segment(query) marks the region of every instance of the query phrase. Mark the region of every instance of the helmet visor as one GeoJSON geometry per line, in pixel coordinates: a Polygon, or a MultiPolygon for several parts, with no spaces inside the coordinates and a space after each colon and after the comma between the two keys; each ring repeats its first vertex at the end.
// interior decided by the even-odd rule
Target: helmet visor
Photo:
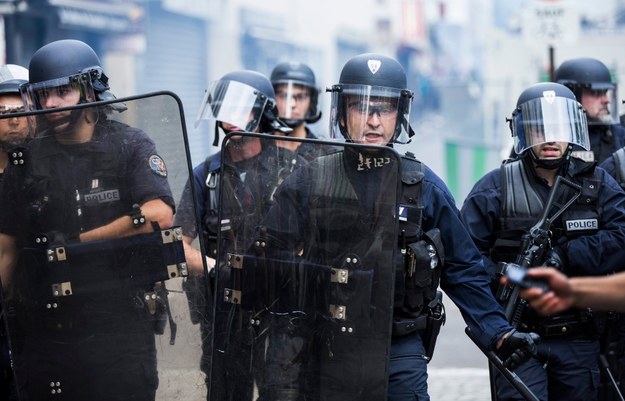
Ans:
{"type": "Polygon", "coordinates": [[[391,142],[407,143],[409,136],[409,116],[412,96],[409,91],[394,88],[365,85],[338,85],[333,88],[330,122],[330,135],[334,138],[344,137],[352,142],[385,145],[391,142]]]}
{"type": "Polygon", "coordinates": [[[92,102],[96,100],[91,80],[88,74],[73,75],[75,76],[66,77],[35,83],[27,83],[20,86],[20,92],[26,111],[40,110],[61,107],[72,106],[78,104],[92,102]]]}
{"type": "Polygon", "coordinates": [[[585,113],[581,105],[575,100],[563,97],[549,96],[532,99],[520,105],[512,115],[512,132],[514,139],[514,151],[519,154],[532,147],[543,143],[558,142],[566,142],[577,145],[587,150],[590,149],[587,123],[585,113]]]}
{"type": "Polygon", "coordinates": [[[232,130],[253,132],[257,130],[264,109],[267,102],[267,98],[254,88],[246,84],[240,82],[227,80],[225,81],[220,80],[210,83],[207,89],[196,120],[196,127],[200,120],[207,119],[229,124],[237,128],[232,130]]]}
{"type": "Polygon", "coordinates": [[[275,85],[276,101],[279,113],[279,117],[284,120],[289,120],[304,121],[312,117],[312,103],[313,97],[311,88],[291,81],[279,83],[275,85]]]}

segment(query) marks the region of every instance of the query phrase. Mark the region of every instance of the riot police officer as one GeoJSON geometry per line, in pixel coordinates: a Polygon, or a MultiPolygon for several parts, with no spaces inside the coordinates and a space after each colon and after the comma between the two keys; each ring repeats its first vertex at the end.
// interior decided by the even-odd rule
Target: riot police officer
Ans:
{"type": "MultiPolygon", "coordinates": [[[[18,65],[9,64],[0,67],[0,108],[0,114],[3,116],[17,112],[24,111],[24,107],[20,95],[19,86],[28,81],[28,69],[18,65]]],[[[0,183],[3,172],[8,163],[8,150],[21,144],[28,137],[29,131],[29,127],[26,118],[23,117],[19,118],[7,118],[0,120],[0,183]]]]}
{"type": "MultiPolygon", "coordinates": [[[[321,112],[318,105],[319,93],[313,70],[306,64],[295,61],[284,61],[275,66],[271,73],[270,77],[276,96],[276,102],[280,119],[286,123],[293,130],[287,135],[291,137],[304,138],[318,138],[307,125],[315,123],[321,118],[321,112]]],[[[278,145],[296,150],[303,157],[309,160],[317,156],[314,146],[300,142],[278,142],[278,145]]],[[[275,135],[285,135],[278,131],[275,135]]]]}
{"type": "Polygon", "coordinates": [[[584,57],[566,60],[555,71],[554,81],[564,85],[571,89],[577,99],[582,105],[586,111],[589,128],[590,148],[586,151],[574,150],[576,156],[583,158],[588,161],[602,162],[618,149],[625,146],[625,129],[619,122],[616,99],[616,86],[612,81],[610,72],[603,62],[593,58],[584,57]]]}
{"type": "Polygon", "coordinates": [[[43,46],[34,53],[29,64],[29,81],[20,88],[26,110],[65,109],[37,115],[36,134],[23,151],[24,156],[5,170],[0,213],[0,273],[10,316],[9,323],[19,398],[25,400],[99,400],[126,399],[154,401],[158,382],[153,318],[143,298],[156,286],[153,279],[139,277],[137,268],[149,257],[138,247],[127,245],[146,235],[155,234],[163,242],[157,227],[172,227],[174,203],[167,179],[167,168],[146,133],[109,118],[116,106],[64,108],[112,98],[99,58],[90,46],[79,40],[59,40],[43,46]]]}
{"type": "Polygon", "coordinates": [[[395,59],[379,54],[361,54],[348,60],[341,71],[339,83],[332,86],[330,134],[347,142],[344,150],[319,157],[292,173],[277,191],[274,204],[261,225],[254,250],[259,257],[258,265],[284,280],[273,285],[289,293],[275,300],[267,307],[275,313],[292,319],[291,328],[295,332],[309,324],[311,335],[304,340],[310,343],[308,367],[298,382],[280,383],[288,388],[291,400],[306,395],[328,400],[349,399],[428,400],[426,368],[442,321],[441,307],[437,294],[438,283],[462,310],[466,321],[485,346],[498,350],[506,361],[517,350],[520,356],[531,353],[536,336],[513,331],[490,291],[480,255],[463,225],[453,199],[443,182],[428,168],[410,156],[395,159],[392,143],[406,143],[413,132],[408,124],[413,93],[406,86],[406,73],[395,59]],[[402,180],[397,212],[394,194],[397,189],[395,177],[402,180]],[[390,266],[395,268],[396,294],[390,294],[392,276],[390,266]],[[275,259],[287,260],[294,259],[294,265],[284,268],[275,259]],[[387,349],[391,325],[390,356],[387,349]],[[399,219],[400,234],[393,228],[399,219]]]}
{"type": "MultiPolygon", "coordinates": [[[[565,85],[554,83],[541,83],[530,86],[520,94],[510,124],[518,159],[506,163],[486,175],[476,183],[461,208],[462,216],[471,235],[484,257],[487,269],[493,278],[499,274],[497,262],[515,262],[527,252],[523,239],[540,219],[546,209],[548,197],[556,182],[564,178],[576,184],[554,190],[560,212],[551,223],[541,256],[538,251],[532,265],[550,264],[571,275],[603,275],[619,269],[619,255],[623,255],[624,194],[614,180],[592,162],[587,162],[571,155],[574,146],[587,150],[590,146],[584,109],[565,85]]],[[[599,342],[597,338],[604,322],[597,313],[582,309],[570,309],[564,313],[544,318],[528,311],[520,316],[519,329],[537,331],[541,336],[537,356],[517,369],[516,373],[540,399],[559,400],[595,400],[597,396],[599,342]]],[[[496,383],[498,400],[520,400],[518,394],[497,374],[496,383]]]]}
{"type": "MultiPolygon", "coordinates": [[[[238,228],[244,223],[259,222],[272,201],[274,191],[281,181],[300,163],[305,163],[304,159],[291,152],[259,137],[244,137],[235,135],[230,137],[222,149],[194,168],[192,181],[187,182],[181,198],[175,220],[176,224],[182,226],[186,257],[193,277],[186,278],[185,287],[194,321],[200,324],[203,350],[201,369],[206,375],[207,388],[211,386],[210,366],[212,321],[210,317],[213,304],[208,299],[211,288],[207,281],[203,264],[204,258],[212,282],[218,247],[217,239],[220,231],[227,242],[231,239],[234,247],[246,247],[250,245],[253,233],[238,228]],[[196,231],[193,197],[199,209],[202,236],[196,231]],[[224,231],[218,208],[230,229],[224,231]],[[191,244],[199,236],[203,242],[199,248],[191,244]],[[220,189],[223,185],[227,190],[224,196],[220,198],[220,189]],[[228,232],[238,233],[230,236],[228,232]],[[205,253],[199,252],[202,247],[205,253]]],[[[226,74],[219,79],[210,83],[206,91],[198,119],[210,119],[214,124],[215,137],[222,131],[227,134],[239,131],[259,133],[290,132],[290,128],[279,119],[274,90],[268,78],[259,72],[248,70],[238,70],[226,74]]],[[[222,342],[215,345],[225,354],[213,362],[215,375],[225,374],[226,367],[234,369],[243,377],[245,370],[228,363],[232,359],[231,352],[245,353],[245,347],[232,344],[227,348],[222,342]]],[[[226,387],[212,386],[214,399],[245,399],[251,397],[253,377],[247,376],[249,380],[247,384],[236,387],[226,387]]]]}

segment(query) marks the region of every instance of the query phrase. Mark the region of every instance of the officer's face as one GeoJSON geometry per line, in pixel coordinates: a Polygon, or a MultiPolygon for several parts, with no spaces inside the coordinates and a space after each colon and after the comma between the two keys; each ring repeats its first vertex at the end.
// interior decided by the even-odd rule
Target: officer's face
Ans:
{"type": "Polygon", "coordinates": [[[386,145],[392,140],[397,121],[397,101],[389,98],[371,98],[367,103],[358,98],[347,97],[347,120],[345,125],[349,136],[353,142],[371,145],[386,145]]]}
{"type": "MultiPolygon", "coordinates": [[[[26,117],[21,117],[19,118],[14,117],[8,118],[0,119],[0,143],[6,145],[17,145],[24,141],[28,135],[28,123],[26,117]]],[[[0,96],[0,113],[2,116],[6,116],[16,112],[23,112],[24,109],[21,97],[17,94],[5,94],[0,96]]]]}
{"type": "MultiPolygon", "coordinates": [[[[226,133],[230,132],[239,131],[246,131],[246,129],[242,128],[237,125],[227,122],[223,121],[220,122],[222,128],[226,133]]],[[[238,135],[235,135],[231,137],[232,140],[237,141],[241,140],[242,137],[238,135]]],[[[248,119],[248,123],[254,119],[254,115],[252,114],[251,113],[248,119]]],[[[257,132],[259,131],[259,127],[257,126],[254,130],[253,132],[257,132]]]]}
{"type": "Polygon", "coordinates": [[[586,111],[589,118],[594,118],[594,119],[611,121],[609,108],[610,100],[610,92],[607,90],[582,90],[581,103],[586,111]]]}
{"type": "Polygon", "coordinates": [[[300,120],[305,118],[310,107],[311,101],[310,90],[304,86],[283,84],[283,85],[276,85],[276,102],[278,109],[280,118],[300,120]]]}

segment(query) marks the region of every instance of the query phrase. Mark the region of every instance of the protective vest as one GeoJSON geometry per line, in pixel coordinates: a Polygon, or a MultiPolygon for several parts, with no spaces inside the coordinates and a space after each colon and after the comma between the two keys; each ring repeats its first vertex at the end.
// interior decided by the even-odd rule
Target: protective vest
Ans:
{"type": "Polygon", "coordinates": [[[123,126],[116,124],[106,124],[107,134],[94,133],[95,140],[86,144],[64,147],[51,137],[31,141],[27,153],[23,174],[24,190],[22,195],[28,207],[27,223],[28,228],[27,241],[32,241],[34,237],[52,230],[61,232],[68,240],[82,231],[86,231],[109,222],[120,216],[131,213],[133,209],[125,178],[128,173],[126,162],[126,145],[123,140],[123,126]]]}
{"type": "MultiPolygon", "coordinates": [[[[423,212],[422,183],[424,174],[422,164],[410,155],[401,158],[401,186],[399,218],[400,237],[396,239],[383,238],[384,234],[393,231],[379,225],[377,233],[371,230],[379,221],[374,222],[357,196],[347,171],[346,161],[343,153],[339,152],[319,159],[324,161],[314,172],[311,199],[315,199],[309,210],[313,222],[326,220],[327,213],[335,214],[329,221],[341,222],[326,232],[329,238],[323,238],[312,246],[317,254],[324,263],[339,263],[349,257],[367,261],[367,253],[388,245],[398,246],[401,252],[396,252],[396,261],[389,261],[395,267],[395,312],[405,316],[416,317],[435,297],[440,278],[440,265],[435,268],[430,267],[430,254],[425,250],[424,233],[422,227],[423,212]],[[416,250],[412,255],[419,259],[409,272],[406,250],[412,248],[416,250]],[[427,260],[425,267],[422,260],[424,252],[427,260]],[[377,242],[371,243],[370,238],[377,238],[377,242]],[[331,176],[332,180],[322,179],[331,176]]],[[[442,246],[439,239],[433,239],[437,244],[435,251],[442,255],[442,246]]],[[[394,218],[385,220],[385,224],[394,224],[394,218]]],[[[394,210],[394,205],[383,209],[394,210]]],[[[384,202],[383,196],[377,200],[384,202]]]]}
{"type": "MultiPolygon", "coordinates": [[[[204,163],[205,186],[204,195],[205,213],[202,217],[202,226],[205,242],[205,248],[210,256],[216,257],[217,251],[217,235],[220,229],[219,210],[221,206],[223,217],[230,219],[234,228],[233,232],[240,232],[236,224],[237,219],[244,219],[241,226],[254,227],[249,219],[255,219],[259,222],[273,203],[273,197],[277,188],[302,159],[298,158],[291,152],[285,149],[278,148],[270,141],[262,141],[262,152],[250,160],[251,166],[243,172],[239,171],[235,165],[225,164],[223,170],[221,161],[224,155],[220,152],[207,158],[204,163]],[[226,185],[223,204],[219,206],[220,185],[226,185]],[[245,174],[244,180],[241,173],[245,174]]],[[[249,241],[241,238],[241,244],[244,249],[249,241]]]]}
{"type": "MultiPolygon", "coordinates": [[[[490,253],[493,262],[514,262],[520,246],[521,237],[535,224],[542,214],[545,202],[538,189],[536,179],[531,174],[522,159],[505,163],[501,167],[501,213],[499,221],[500,230],[495,233],[497,239],[490,253]]],[[[551,225],[552,243],[557,243],[559,239],[563,237],[570,239],[582,235],[592,234],[598,230],[599,212],[597,201],[601,183],[592,163],[587,163],[572,157],[566,176],[570,180],[582,186],[582,195],[551,225]]]]}

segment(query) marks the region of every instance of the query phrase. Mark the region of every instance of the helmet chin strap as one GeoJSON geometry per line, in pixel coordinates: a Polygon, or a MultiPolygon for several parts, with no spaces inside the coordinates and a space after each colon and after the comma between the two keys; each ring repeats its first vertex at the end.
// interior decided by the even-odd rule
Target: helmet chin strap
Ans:
{"type": "Polygon", "coordinates": [[[529,149],[528,153],[531,160],[536,167],[548,170],[553,170],[558,169],[564,165],[569,160],[572,147],[569,143],[563,156],[559,158],[555,159],[541,159],[536,156],[532,149],[529,149]]]}
{"type": "Polygon", "coordinates": [[[288,127],[293,128],[293,129],[298,127],[302,125],[306,122],[306,120],[300,119],[289,119],[281,118],[281,121],[285,123],[288,127]]]}

